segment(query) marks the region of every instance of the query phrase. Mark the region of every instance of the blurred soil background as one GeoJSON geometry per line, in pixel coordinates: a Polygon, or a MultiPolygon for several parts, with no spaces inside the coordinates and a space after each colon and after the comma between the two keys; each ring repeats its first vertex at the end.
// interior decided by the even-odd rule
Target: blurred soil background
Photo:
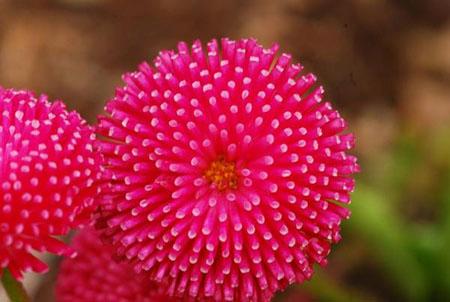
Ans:
{"type": "MultiPolygon", "coordinates": [[[[313,71],[324,86],[328,97],[348,120],[352,131],[357,135],[357,152],[362,167],[352,205],[353,217],[343,224],[344,238],[332,254],[327,269],[320,269],[311,282],[293,287],[277,297],[278,301],[450,301],[450,0],[343,0],[255,0],[251,1],[179,0],[149,1],[133,0],[0,0],[0,83],[3,87],[26,88],[65,100],[70,108],[80,111],[85,118],[93,123],[105,103],[113,94],[115,86],[121,83],[121,74],[135,69],[142,60],[152,60],[160,49],[175,48],[178,40],[190,42],[198,38],[205,42],[214,37],[255,37],[267,47],[276,41],[309,71],[313,71]]],[[[53,302],[53,286],[59,260],[53,259],[54,267],[49,274],[42,276],[28,274],[26,283],[36,301],[53,302]]],[[[0,302],[7,299],[0,294],[0,302]]]]}

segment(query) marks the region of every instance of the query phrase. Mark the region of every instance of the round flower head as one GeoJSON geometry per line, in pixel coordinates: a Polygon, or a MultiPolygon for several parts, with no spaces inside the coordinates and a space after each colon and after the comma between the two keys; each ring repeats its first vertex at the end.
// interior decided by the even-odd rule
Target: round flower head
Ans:
{"type": "Polygon", "coordinates": [[[86,229],[77,234],[73,241],[73,247],[77,253],[76,258],[65,258],[61,264],[56,285],[56,301],[61,302],[167,302],[170,300],[162,294],[160,289],[147,278],[143,275],[139,275],[135,273],[131,265],[127,263],[118,263],[113,260],[113,250],[112,246],[103,244],[99,238],[97,232],[91,229],[86,229]]]}
{"type": "Polygon", "coordinates": [[[124,75],[125,85],[105,107],[110,116],[100,117],[99,133],[106,138],[99,144],[107,163],[106,179],[110,184],[101,209],[101,217],[98,223],[116,247],[118,255],[128,259],[138,271],[145,270],[153,280],[168,284],[167,291],[170,295],[220,301],[268,301],[276,291],[311,277],[314,263],[325,264],[332,243],[339,241],[341,220],[349,217],[349,211],[341,205],[349,203],[354,184],[351,174],[359,170],[356,158],[345,153],[355,144],[352,134],[341,134],[346,127],[344,121],[328,102],[322,102],[324,88],[315,86],[316,78],[313,74],[301,74],[301,65],[291,63],[291,56],[283,53],[276,59],[278,45],[266,50],[253,39],[230,40],[222,39],[220,48],[216,40],[209,42],[205,51],[198,41],[190,48],[184,43],[178,44],[178,51],[162,51],[152,67],[144,62],[136,72],[124,75]]]}
{"type": "Polygon", "coordinates": [[[0,275],[3,268],[8,268],[15,277],[20,279],[24,271],[44,272],[48,267],[32,255],[32,251],[47,252],[58,254],[70,255],[73,251],[54,236],[63,235],[89,218],[94,206],[94,197],[99,191],[95,183],[100,177],[99,155],[93,149],[95,133],[76,112],[67,112],[64,105],[60,102],[49,103],[46,96],[35,97],[32,93],[26,91],[6,90],[0,88],[0,275]]]}

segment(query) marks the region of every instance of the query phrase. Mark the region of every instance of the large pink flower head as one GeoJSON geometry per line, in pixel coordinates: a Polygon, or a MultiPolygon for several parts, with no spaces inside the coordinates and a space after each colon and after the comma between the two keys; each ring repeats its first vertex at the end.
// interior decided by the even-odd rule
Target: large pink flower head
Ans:
{"type": "Polygon", "coordinates": [[[94,197],[100,191],[95,184],[100,178],[100,155],[93,150],[95,135],[93,131],[76,112],[67,112],[63,103],[59,102],[49,103],[46,96],[35,97],[32,93],[26,91],[6,90],[0,88],[0,272],[7,267],[16,278],[21,278],[23,271],[45,272],[48,267],[32,255],[31,251],[48,252],[67,255],[71,253],[71,249],[54,237],[64,235],[72,228],[81,224],[89,217],[95,206],[94,197]]]}
{"type": "Polygon", "coordinates": [[[118,263],[113,260],[114,253],[112,245],[103,244],[96,231],[89,229],[83,229],[73,240],[73,248],[77,251],[77,256],[73,258],[65,258],[61,264],[56,285],[56,300],[59,302],[168,302],[172,301],[162,294],[161,290],[144,275],[136,274],[129,263],[118,263]]]}
{"type": "Polygon", "coordinates": [[[301,65],[291,63],[291,56],[283,53],[276,59],[278,45],[265,49],[253,39],[230,40],[222,39],[220,48],[216,40],[209,42],[205,50],[199,41],[190,48],[184,43],[179,43],[177,51],[162,51],[152,67],[144,62],[136,72],[124,75],[125,85],[105,107],[110,116],[100,117],[99,133],[106,138],[100,144],[107,163],[105,176],[111,185],[102,207],[102,217],[99,223],[105,228],[104,234],[112,240],[119,254],[131,261],[137,271],[147,271],[153,280],[166,282],[171,295],[219,301],[268,301],[275,292],[294,282],[300,282],[311,277],[314,263],[325,264],[332,243],[340,241],[340,221],[349,217],[349,211],[341,205],[350,202],[350,193],[354,186],[353,173],[359,170],[355,157],[345,154],[354,144],[353,134],[341,134],[347,124],[327,101],[322,103],[324,88],[315,86],[316,78],[313,74],[301,74],[301,65]]]}

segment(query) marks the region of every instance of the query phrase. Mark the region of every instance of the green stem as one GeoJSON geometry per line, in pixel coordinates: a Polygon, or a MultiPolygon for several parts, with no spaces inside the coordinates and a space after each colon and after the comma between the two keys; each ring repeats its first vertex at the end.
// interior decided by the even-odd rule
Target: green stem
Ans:
{"type": "Polygon", "coordinates": [[[5,269],[2,276],[1,277],[1,281],[6,292],[11,302],[29,302],[30,300],[21,282],[17,281],[11,274],[9,270],[5,269]]]}

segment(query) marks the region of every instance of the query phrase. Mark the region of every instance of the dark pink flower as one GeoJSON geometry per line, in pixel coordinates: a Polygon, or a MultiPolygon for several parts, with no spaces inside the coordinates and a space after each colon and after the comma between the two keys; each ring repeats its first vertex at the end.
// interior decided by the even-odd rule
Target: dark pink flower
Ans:
{"type": "Polygon", "coordinates": [[[302,66],[291,63],[291,56],[283,53],[277,58],[278,45],[265,49],[253,39],[230,40],[222,39],[220,48],[216,40],[209,42],[205,50],[199,41],[191,47],[179,42],[178,51],[162,51],[152,66],[143,62],[138,71],[124,75],[125,85],[105,107],[110,116],[100,117],[99,134],[105,137],[100,144],[107,163],[106,179],[110,186],[104,201],[99,225],[105,228],[104,235],[112,240],[118,255],[128,259],[138,271],[146,271],[153,280],[169,284],[167,290],[170,295],[222,301],[268,301],[275,292],[294,282],[301,282],[311,277],[314,263],[324,265],[332,243],[340,241],[340,221],[349,217],[349,210],[341,206],[350,202],[350,193],[354,187],[353,173],[359,170],[355,157],[346,153],[354,144],[354,135],[342,133],[347,125],[327,101],[322,103],[324,88],[315,86],[316,78],[313,74],[301,74],[302,66]]]}
{"type": "Polygon", "coordinates": [[[56,287],[56,297],[58,302],[167,302],[172,301],[162,294],[160,289],[145,276],[136,274],[130,264],[126,263],[118,263],[113,260],[113,250],[112,246],[103,244],[95,231],[91,229],[86,229],[77,234],[73,241],[73,247],[78,255],[74,258],[65,258],[60,267],[56,287]]]}
{"type": "Polygon", "coordinates": [[[0,88],[0,272],[7,267],[16,278],[21,278],[24,271],[44,272],[48,268],[30,252],[34,251],[70,255],[73,251],[54,236],[64,235],[72,228],[84,223],[94,209],[94,196],[100,191],[95,184],[100,177],[100,156],[93,148],[95,133],[76,112],[67,112],[62,102],[49,103],[46,96],[35,97],[32,93],[26,91],[6,90],[0,88]]]}

